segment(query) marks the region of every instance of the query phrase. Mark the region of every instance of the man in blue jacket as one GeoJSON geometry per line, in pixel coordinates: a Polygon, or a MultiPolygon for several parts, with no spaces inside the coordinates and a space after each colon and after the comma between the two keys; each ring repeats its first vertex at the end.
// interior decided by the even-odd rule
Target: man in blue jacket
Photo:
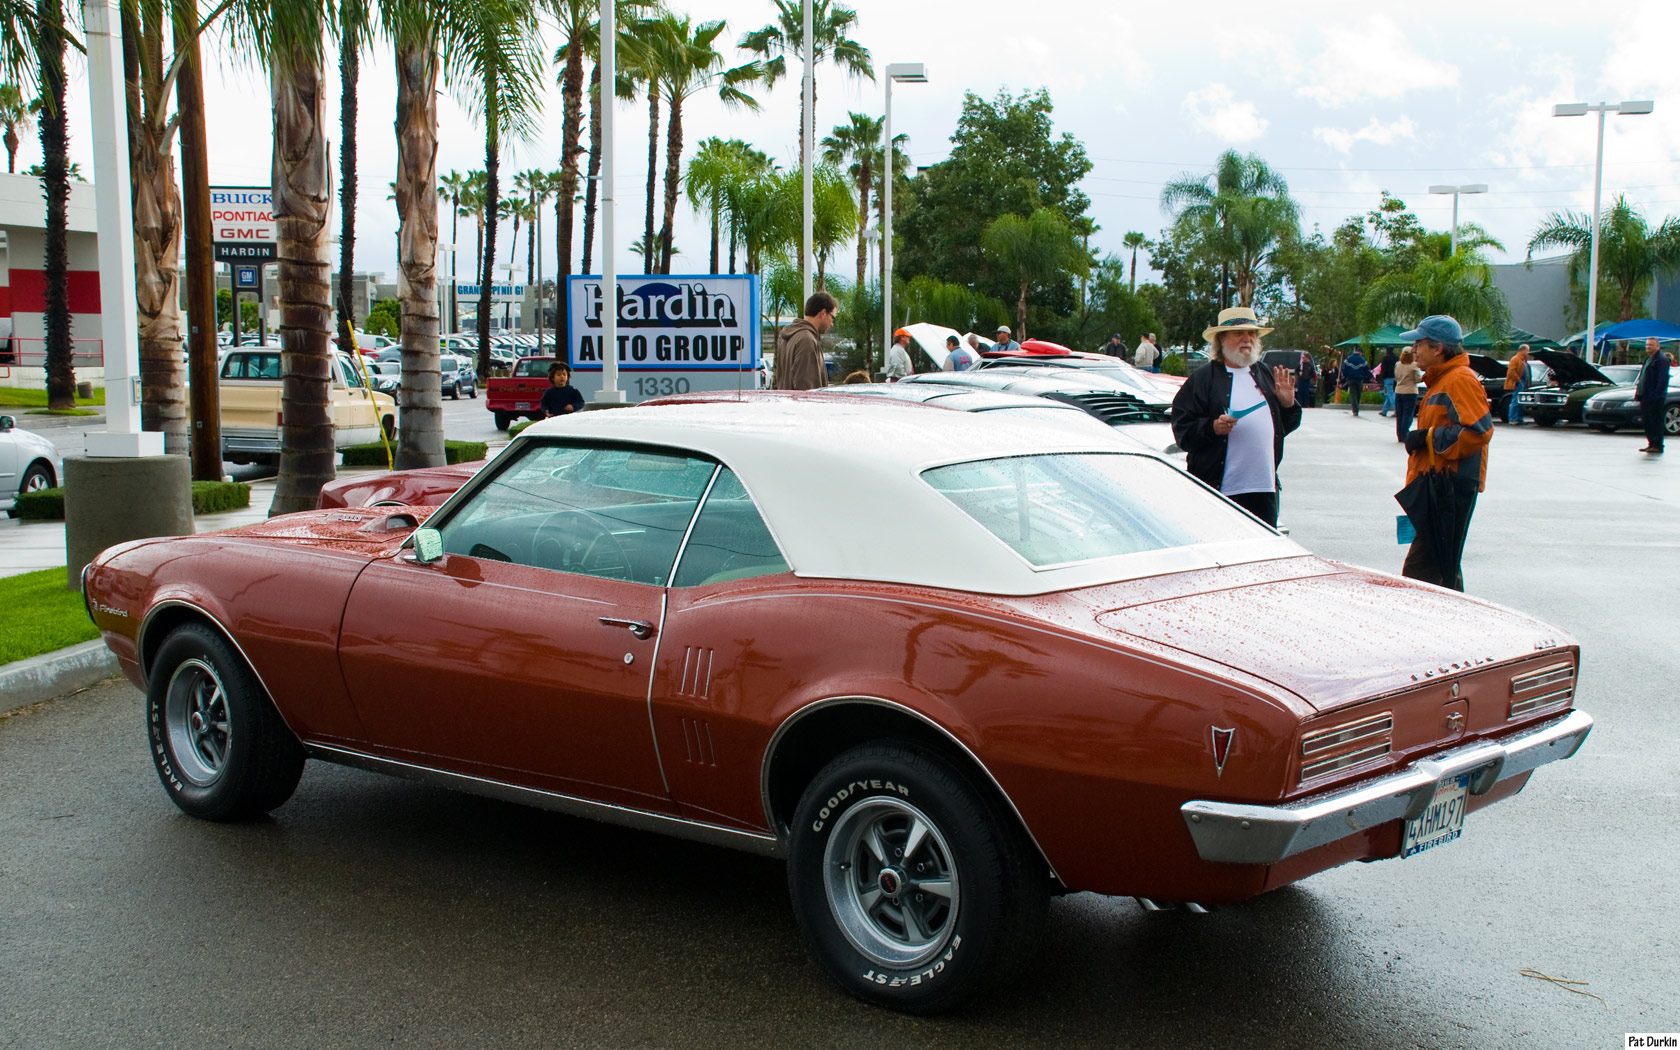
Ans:
{"type": "Polygon", "coordinates": [[[1360,413],[1360,405],[1365,384],[1372,380],[1373,374],[1366,360],[1358,349],[1354,348],[1343,362],[1340,378],[1343,386],[1350,392],[1350,404],[1353,417],[1358,417],[1360,413]]]}
{"type": "Polygon", "coordinates": [[[1640,404],[1642,420],[1649,444],[1640,451],[1646,454],[1661,455],[1664,451],[1664,420],[1670,375],[1670,363],[1666,355],[1661,352],[1658,338],[1651,337],[1646,340],[1647,359],[1639,374],[1636,389],[1636,397],[1640,404]]]}

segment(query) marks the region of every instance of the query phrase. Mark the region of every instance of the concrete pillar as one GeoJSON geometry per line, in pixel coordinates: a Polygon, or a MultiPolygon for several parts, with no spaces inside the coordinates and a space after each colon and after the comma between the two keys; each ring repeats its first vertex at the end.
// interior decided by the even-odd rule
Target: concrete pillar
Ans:
{"type": "Polygon", "coordinates": [[[190,535],[194,533],[190,460],[187,456],[166,455],[136,457],[71,457],[64,460],[65,527],[68,588],[79,591],[81,570],[106,547],[130,540],[154,537],[190,535]]]}

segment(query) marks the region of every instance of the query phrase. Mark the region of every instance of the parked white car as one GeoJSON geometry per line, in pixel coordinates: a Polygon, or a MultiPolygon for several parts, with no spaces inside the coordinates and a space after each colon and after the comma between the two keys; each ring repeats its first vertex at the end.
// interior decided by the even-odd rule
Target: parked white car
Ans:
{"type": "Polygon", "coordinates": [[[62,461],[52,441],[38,434],[17,428],[15,418],[9,415],[0,415],[0,506],[12,512],[17,494],[53,488],[60,484],[63,474],[62,461]]]}

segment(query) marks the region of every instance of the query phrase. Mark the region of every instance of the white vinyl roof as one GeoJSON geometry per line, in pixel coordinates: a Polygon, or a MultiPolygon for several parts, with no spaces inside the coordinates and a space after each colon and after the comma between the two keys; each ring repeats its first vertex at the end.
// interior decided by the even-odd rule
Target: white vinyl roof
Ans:
{"type": "Polygon", "coordinates": [[[528,428],[520,437],[568,436],[656,445],[708,454],[733,469],[760,509],[794,573],[803,576],[882,581],[1008,595],[1037,594],[1177,571],[1301,555],[1307,552],[1281,535],[1224,545],[1176,548],[1037,569],[920,478],[921,471],[948,463],[1051,452],[1133,453],[1091,429],[1082,417],[1066,428],[1043,418],[1015,421],[1006,413],[968,413],[864,399],[846,402],[786,397],[734,401],[702,401],[587,412],[545,421],[528,428]]]}

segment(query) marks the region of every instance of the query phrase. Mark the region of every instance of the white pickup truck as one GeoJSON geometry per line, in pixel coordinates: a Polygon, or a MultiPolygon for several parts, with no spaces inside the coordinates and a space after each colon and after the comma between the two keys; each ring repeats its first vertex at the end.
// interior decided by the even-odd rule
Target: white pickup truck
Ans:
{"type": "MultiPolygon", "coordinates": [[[[224,460],[237,464],[277,461],[281,445],[281,348],[271,347],[230,349],[223,357],[219,373],[221,440],[224,460]]],[[[329,393],[337,448],[378,440],[382,427],[386,434],[394,433],[396,406],[391,396],[369,390],[347,355],[335,352],[329,393]]]]}

